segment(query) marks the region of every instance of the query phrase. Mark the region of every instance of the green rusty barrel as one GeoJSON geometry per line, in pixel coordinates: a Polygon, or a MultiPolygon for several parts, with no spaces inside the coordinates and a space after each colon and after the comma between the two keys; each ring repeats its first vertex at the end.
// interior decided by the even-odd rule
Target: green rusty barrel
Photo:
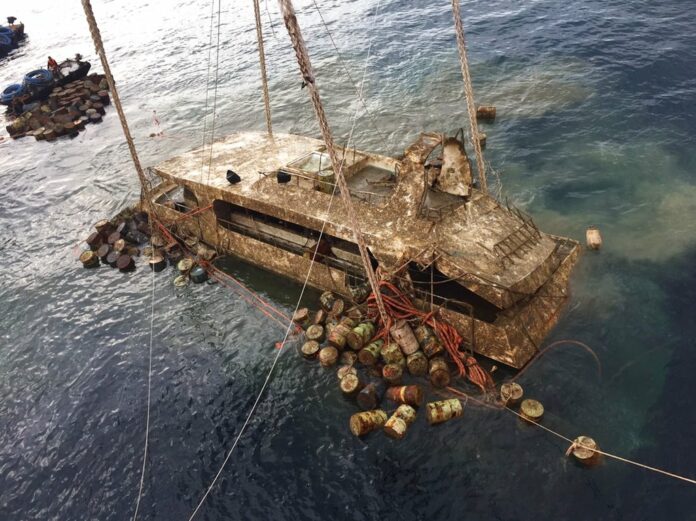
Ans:
{"type": "Polygon", "coordinates": [[[375,331],[375,324],[370,321],[361,323],[352,329],[346,336],[346,341],[352,350],[358,351],[370,341],[374,335],[375,331]]]}
{"type": "Polygon", "coordinates": [[[423,376],[428,374],[429,367],[429,363],[427,358],[422,351],[419,350],[414,353],[410,355],[406,358],[406,363],[410,374],[414,376],[423,376]]]}
{"type": "Polygon", "coordinates": [[[404,357],[397,343],[391,343],[384,344],[381,349],[381,356],[383,361],[387,364],[391,363],[395,363],[402,364],[404,360],[404,357]]]}
{"type": "Polygon", "coordinates": [[[378,361],[380,357],[382,347],[384,343],[383,339],[378,339],[365,346],[358,354],[358,358],[361,363],[367,366],[374,366],[378,361]]]}
{"type": "Polygon", "coordinates": [[[357,413],[352,415],[349,422],[351,432],[356,436],[363,436],[368,433],[383,426],[387,419],[387,413],[378,409],[357,413]]]}
{"type": "Polygon", "coordinates": [[[450,382],[450,375],[446,360],[441,357],[437,357],[430,360],[429,375],[430,380],[433,386],[440,388],[446,387],[450,382]]]}
{"type": "Polygon", "coordinates": [[[415,420],[416,416],[416,412],[414,408],[405,404],[401,404],[391,417],[385,422],[383,430],[388,437],[395,439],[402,439],[405,435],[408,428],[415,420]]]}
{"type": "Polygon", "coordinates": [[[432,425],[442,423],[454,418],[461,416],[463,413],[461,402],[457,398],[434,402],[426,404],[426,416],[428,423],[432,425]]]}

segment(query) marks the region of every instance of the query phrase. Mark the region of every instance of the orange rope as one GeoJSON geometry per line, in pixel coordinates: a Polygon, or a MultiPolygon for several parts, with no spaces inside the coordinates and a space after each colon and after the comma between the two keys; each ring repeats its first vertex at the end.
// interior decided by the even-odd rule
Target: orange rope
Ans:
{"type": "Polygon", "coordinates": [[[208,205],[208,206],[196,209],[186,213],[176,219],[174,222],[178,222],[185,219],[192,217],[196,215],[204,212],[210,209],[212,209],[212,204],[208,205]]]}
{"type": "MultiPolygon", "coordinates": [[[[379,284],[382,300],[387,312],[387,320],[378,331],[377,337],[386,340],[394,319],[412,320],[417,319],[433,328],[446,350],[457,367],[459,376],[465,377],[483,392],[494,386],[493,379],[478,363],[474,357],[460,351],[463,339],[456,329],[451,325],[436,319],[433,312],[426,312],[419,309],[392,283],[382,280],[379,284]],[[384,288],[394,295],[385,294],[382,290],[384,288]]],[[[374,293],[368,297],[368,309],[376,315],[376,301],[374,293]]]]}

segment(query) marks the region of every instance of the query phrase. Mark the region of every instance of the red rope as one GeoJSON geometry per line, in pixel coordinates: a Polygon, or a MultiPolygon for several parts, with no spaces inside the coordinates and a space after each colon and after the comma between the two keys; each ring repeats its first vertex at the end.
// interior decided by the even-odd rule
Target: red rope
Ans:
{"type": "Polygon", "coordinates": [[[213,206],[212,204],[208,205],[208,206],[196,209],[186,213],[176,219],[174,222],[178,222],[187,218],[189,218],[208,210],[212,208],[213,206]]]}
{"type": "MultiPolygon", "coordinates": [[[[412,320],[418,319],[432,328],[457,367],[459,376],[465,377],[484,392],[494,385],[492,378],[478,363],[474,357],[463,352],[459,348],[463,341],[462,337],[453,326],[436,318],[433,312],[426,312],[417,308],[393,283],[384,280],[379,283],[382,300],[387,311],[388,318],[386,323],[382,324],[376,336],[386,341],[394,319],[412,320]],[[385,294],[383,289],[387,290],[390,294],[385,294]]],[[[371,315],[376,315],[379,323],[379,317],[376,311],[375,297],[373,292],[368,298],[368,307],[371,315]]]]}

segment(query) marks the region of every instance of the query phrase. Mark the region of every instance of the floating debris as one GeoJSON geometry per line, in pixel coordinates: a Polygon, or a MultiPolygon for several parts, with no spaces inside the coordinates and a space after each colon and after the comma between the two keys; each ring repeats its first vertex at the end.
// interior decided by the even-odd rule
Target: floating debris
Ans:
{"type": "Polygon", "coordinates": [[[597,464],[601,458],[601,454],[596,451],[600,448],[593,438],[586,436],[578,436],[573,442],[566,453],[566,455],[572,454],[578,462],[584,465],[591,466],[597,464]]]}
{"type": "Polygon", "coordinates": [[[491,121],[495,120],[496,116],[496,106],[478,106],[476,112],[476,116],[478,120],[484,120],[491,121]]]}
{"type": "Polygon", "coordinates": [[[592,250],[599,250],[602,245],[602,238],[599,229],[593,226],[589,226],[586,231],[586,239],[587,247],[592,250]]]}

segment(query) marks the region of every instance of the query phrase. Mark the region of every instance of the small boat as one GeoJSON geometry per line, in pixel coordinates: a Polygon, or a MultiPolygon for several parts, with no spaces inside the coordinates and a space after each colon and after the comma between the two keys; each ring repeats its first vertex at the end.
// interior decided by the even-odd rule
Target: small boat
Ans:
{"type": "Polygon", "coordinates": [[[26,74],[21,84],[12,84],[6,87],[0,95],[0,104],[10,106],[17,99],[24,105],[28,105],[34,102],[46,99],[55,88],[83,78],[87,75],[91,67],[90,62],[82,61],[79,55],[73,59],[66,59],[58,65],[58,75],[54,75],[49,69],[37,69],[26,74]]]}
{"type": "Polygon", "coordinates": [[[16,18],[11,16],[7,18],[8,24],[7,26],[0,26],[0,57],[5,55],[18,46],[20,42],[25,36],[23,23],[16,23],[16,18]]]}

